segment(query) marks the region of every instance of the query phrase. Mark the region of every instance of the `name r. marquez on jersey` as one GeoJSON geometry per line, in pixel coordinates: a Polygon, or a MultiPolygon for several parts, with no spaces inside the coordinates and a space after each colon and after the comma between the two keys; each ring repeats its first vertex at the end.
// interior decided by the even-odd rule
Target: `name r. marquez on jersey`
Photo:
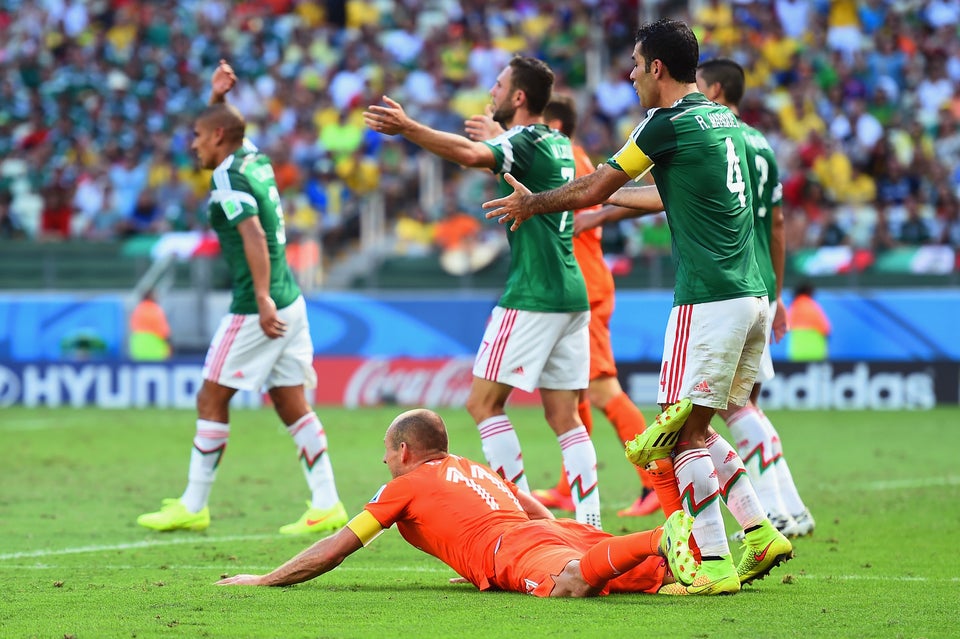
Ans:
{"type": "Polygon", "coordinates": [[[727,111],[725,112],[716,112],[708,113],[709,124],[701,115],[693,115],[703,131],[712,128],[740,128],[740,122],[732,112],[727,111]]]}

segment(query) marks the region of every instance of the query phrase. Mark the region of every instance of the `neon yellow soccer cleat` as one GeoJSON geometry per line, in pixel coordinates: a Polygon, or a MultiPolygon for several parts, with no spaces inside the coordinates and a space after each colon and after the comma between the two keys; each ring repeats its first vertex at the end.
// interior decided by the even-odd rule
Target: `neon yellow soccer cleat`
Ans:
{"type": "Polygon", "coordinates": [[[160,511],[140,515],[136,521],[140,525],[158,531],[188,530],[201,531],[207,529],[210,523],[209,507],[207,507],[196,513],[189,512],[179,498],[167,498],[162,501],[162,505],[160,511]]]}
{"type": "Polygon", "coordinates": [[[689,545],[689,539],[694,521],[694,518],[688,515],[682,510],[677,510],[663,523],[663,532],[659,544],[660,553],[666,558],[670,569],[677,581],[685,586],[693,583],[697,567],[697,563],[689,545]]]}
{"type": "Polygon", "coordinates": [[[745,584],[762,579],[775,567],[794,557],[792,543],[766,519],[758,528],[746,534],[743,543],[743,555],[737,567],[737,571],[741,584],[745,584]]]}
{"type": "Polygon", "coordinates": [[[324,509],[310,507],[310,502],[307,502],[308,509],[298,521],[281,527],[278,532],[287,535],[299,535],[324,532],[334,530],[342,527],[348,522],[348,516],[341,501],[328,508],[324,509]]]}
{"type": "Polygon", "coordinates": [[[692,402],[687,397],[668,407],[656,417],[653,423],[631,441],[625,444],[625,455],[630,462],[639,467],[644,468],[651,462],[669,456],[679,437],[678,433],[692,410],[692,402]]]}
{"type": "Polygon", "coordinates": [[[733,594],[740,591],[740,581],[731,557],[729,555],[716,560],[708,560],[702,562],[691,585],[685,586],[681,583],[668,584],[659,589],[658,594],[679,595],[714,595],[733,594]]]}

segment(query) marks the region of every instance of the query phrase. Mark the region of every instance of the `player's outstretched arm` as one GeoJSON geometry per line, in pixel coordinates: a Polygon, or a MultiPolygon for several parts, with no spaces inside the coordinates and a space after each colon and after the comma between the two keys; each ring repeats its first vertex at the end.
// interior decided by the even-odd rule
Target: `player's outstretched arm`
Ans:
{"type": "Polygon", "coordinates": [[[574,219],[574,236],[584,232],[605,224],[617,222],[626,219],[640,217],[648,213],[633,209],[607,204],[598,210],[592,211],[585,211],[577,214],[574,219]]]}
{"type": "Polygon", "coordinates": [[[400,104],[384,95],[382,105],[370,105],[363,115],[365,123],[370,129],[388,135],[401,135],[411,142],[444,159],[466,167],[495,169],[496,163],[493,151],[486,145],[480,142],[475,142],[460,135],[435,130],[418,122],[407,115],[400,104]]]}
{"type": "Polygon", "coordinates": [[[504,174],[504,180],[515,189],[509,196],[485,202],[482,206],[487,210],[486,219],[497,218],[502,225],[512,221],[511,230],[515,231],[524,221],[535,215],[548,213],[582,209],[602,203],[628,180],[628,174],[603,164],[596,172],[583,176],[555,189],[534,194],[509,173],[504,174]]]}
{"type": "Polygon", "coordinates": [[[318,541],[270,573],[263,575],[242,574],[220,580],[216,585],[286,586],[307,581],[332,570],[341,564],[344,559],[362,547],[361,540],[352,529],[345,527],[333,535],[318,541]]]}
{"type": "Polygon", "coordinates": [[[236,83],[237,79],[234,71],[230,65],[222,58],[219,64],[213,75],[211,83],[211,94],[209,100],[210,105],[222,103],[226,102],[226,95],[233,87],[236,83]]]}
{"type": "Polygon", "coordinates": [[[640,187],[627,187],[621,188],[613,194],[607,200],[608,204],[634,209],[641,213],[656,213],[664,210],[663,203],[658,190],[654,184],[640,187]]]}
{"type": "Polygon", "coordinates": [[[521,506],[531,519],[555,519],[553,513],[531,495],[522,491],[517,491],[516,496],[521,506]]]}

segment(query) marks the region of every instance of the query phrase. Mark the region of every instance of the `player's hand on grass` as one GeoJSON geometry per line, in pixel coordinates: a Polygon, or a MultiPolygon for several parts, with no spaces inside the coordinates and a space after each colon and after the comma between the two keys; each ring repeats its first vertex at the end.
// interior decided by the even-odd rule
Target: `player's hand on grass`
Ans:
{"type": "Polygon", "coordinates": [[[230,585],[253,586],[257,586],[261,585],[261,580],[262,576],[249,574],[241,574],[221,579],[214,585],[230,585]]]}
{"type": "Polygon", "coordinates": [[[458,576],[459,577],[450,578],[449,581],[450,584],[462,584],[471,583],[466,578],[458,576]]]}
{"type": "Polygon", "coordinates": [[[403,109],[401,105],[387,96],[383,96],[384,105],[370,105],[363,115],[365,123],[372,130],[389,135],[402,134],[410,125],[412,121],[403,109]]]}
{"type": "Polygon", "coordinates": [[[493,120],[492,116],[494,111],[492,105],[488,104],[485,108],[484,113],[471,116],[465,123],[465,129],[467,136],[474,141],[483,141],[492,139],[504,132],[503,127],[497,122],[493,120]]]}
{"type": "Polygon", "coordinates": [[[507,184],[514,188],[514,192],[508,196],[488,201],[482,204],[482,209],[491,209],[485,215],[486,219],[498,218],[498,223],[503,224],[512,221],[511,230],[516,231],[522,222],[533,216],[524,205],[525,198],[532,192],[509,173],[504,173],[503,177],[507,184]]]}

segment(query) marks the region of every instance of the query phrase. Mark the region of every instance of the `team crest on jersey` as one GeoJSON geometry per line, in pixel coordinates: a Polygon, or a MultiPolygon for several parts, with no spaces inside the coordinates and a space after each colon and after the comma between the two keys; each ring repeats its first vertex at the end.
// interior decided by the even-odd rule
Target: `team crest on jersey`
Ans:
{"type": "Polygon", "coordinates": [[[374,503],[378,502],[379,498],[386,487],[386,484],[383,484],[378,490],[375,494],[370,500],[369,503],[374,503]]]}

